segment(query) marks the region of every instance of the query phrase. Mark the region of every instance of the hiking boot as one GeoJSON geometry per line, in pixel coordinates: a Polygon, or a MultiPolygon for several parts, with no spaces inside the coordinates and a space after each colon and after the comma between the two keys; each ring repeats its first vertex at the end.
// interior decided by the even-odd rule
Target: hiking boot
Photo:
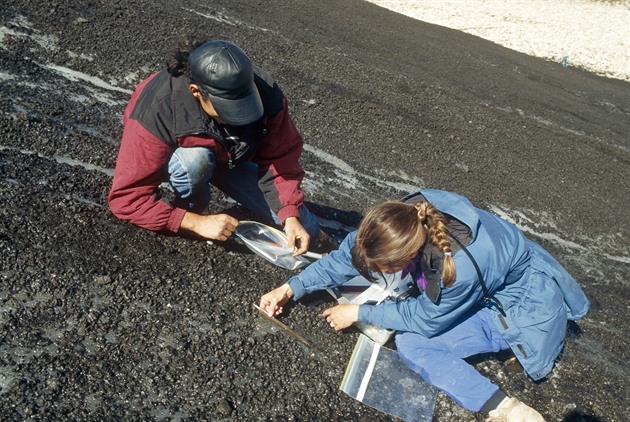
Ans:
{"type": "Polygon", "coordinates": [[[316,253],[326,255],[333,250],[335,250],[339,247],[339,243],[333,238],[320,228],[318,235],[311,243],[309,250],[316,253]]]}
{"type": "Polygon", "coordinates": [[[542,415],[532,408],[526,405],[517,399],[506,397],[495,410],[489,412],[486,422],[544,422],[542,415]]]}

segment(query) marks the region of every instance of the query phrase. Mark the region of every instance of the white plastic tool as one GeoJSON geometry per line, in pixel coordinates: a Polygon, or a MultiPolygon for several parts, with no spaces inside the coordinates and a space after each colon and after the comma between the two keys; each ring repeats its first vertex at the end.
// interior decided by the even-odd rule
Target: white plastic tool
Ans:
{"type": "MultiPolygon", "coordinates": [[[[375,305],[379,304],[385,300],[395,298],[399,296],[407,290],[404,280],[399,277],[392,277],[393,281],[388,283],[386,280],[381,279],[375,283],[370,282],[362,276],[358,276],[341,286],[364,286],[364,290],[358,294],[347,293],[342,289],[338,289],[338,294],[332,289],[326,290],[341,304],[363,304],[367,303],[375,305]]],[[[389,341],[395,331],[363,323],[358,322],[354,325],[372,340],[382,346],[389,341]]]]}

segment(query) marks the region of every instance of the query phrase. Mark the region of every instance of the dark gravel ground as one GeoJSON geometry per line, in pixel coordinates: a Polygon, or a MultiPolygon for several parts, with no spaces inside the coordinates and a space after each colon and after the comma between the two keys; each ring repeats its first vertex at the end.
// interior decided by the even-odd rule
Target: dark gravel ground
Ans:
{"type": "MultiPolygon", "coordinates": [[[[292,275],[232,244],[216,245],[146,232],[115,219],[105,204],[121,131],[121,112],[135,83],[162,66],[174,43],[192,31],[232,40],[275,76],[291,101],[291,111],[308,144],[302,160],[308,174],[303,187],[323,224],[339,236],[357,224],[365,207],[421,186],[458,191],[478,204],[512,219],[552,252],[580,282],[593,304],[589,316],[570,327],[566,347],[550,379],[537,383],[505,370],[496,356],[472,361],[508,392],[539,409],[549,421],[625,421],[630,410],[628,337],[630,261],[630,85],[514,52],[472,36],[406,18],[360,1],[186,1],[59,1],[3,0],[0,10],[0,420],[296,420],[303,421],[392,420],[337,390],[358,333],[334,334],[318,316],[330,300],[322,295],[292,307],[282,320],[321,346],[309,349],[261,320],[250,306],[260,295],[292,275]]],[[[440,393],[435,412],[435,421],[482,421],[440,393]]]]}

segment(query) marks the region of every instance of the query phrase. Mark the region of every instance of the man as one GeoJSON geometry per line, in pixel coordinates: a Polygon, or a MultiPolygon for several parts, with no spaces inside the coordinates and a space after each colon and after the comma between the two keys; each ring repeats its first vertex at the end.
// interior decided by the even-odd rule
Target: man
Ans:
{"type": "Polygon", "coordinates": [[[210,200],[210,183],[264,219],[283,225],[291,247],[299,254],[306,252],[313,238],[312,250],[326,252],[337,244],[320,229],[317,219],[303,203],[303,194],[300,187],[304,172],[298,161],[303,147],[303,140],[289,114],[285,96],[269,74],[254,65],[240,48],[228,41],[191,38],[175,54],[166,68],[140,83],[132,95],[123,115],[124,129],[109,199],[110,208],[117,217],[149,230],[171,233],[189,233],[208,239],[225,241],[238,226],[238,221],[227,214],[203,214],[210,200]],[[159,185],[168,181],[176,197],[172,202],[160,197],[159,185]]]}

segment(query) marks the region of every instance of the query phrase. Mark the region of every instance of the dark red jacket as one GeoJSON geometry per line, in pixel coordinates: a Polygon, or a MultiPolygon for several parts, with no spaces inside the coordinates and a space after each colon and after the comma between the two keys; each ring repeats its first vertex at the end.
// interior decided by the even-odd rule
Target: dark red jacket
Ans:
{"type": "MultiPolygon", "coordinates": [[[[189,81],[185,76],[173,77],[164,70],[149,77],[138,85],[124,111],[123,120],[124,128],[111,190],[109,194],[109,206],[117,217],[149,230],[177,232],[186,211],[172,206],[159,198],[159,184],[168,181],[167,165],[172,154],[177,147],[206,147],[213,150],[219,166],[227,166],[228,160],[234,157],[226,149],[223,133],[241,128],[220,125],[203,111],[198,101],[188,90],[189,81]]],[[[249,157],[259,166],[259,185],[270,207],[284,223],[285,218],[299,215],[298,208],[303,203],[303,195],[300,186],[304,173],[299,161],[303,146],[303,140],[288,112],[287,100],[268,74],[256,67],[255,79],[265,110],[263,117],[254,125],[256,133],[252,136],[249,157]]]]}

